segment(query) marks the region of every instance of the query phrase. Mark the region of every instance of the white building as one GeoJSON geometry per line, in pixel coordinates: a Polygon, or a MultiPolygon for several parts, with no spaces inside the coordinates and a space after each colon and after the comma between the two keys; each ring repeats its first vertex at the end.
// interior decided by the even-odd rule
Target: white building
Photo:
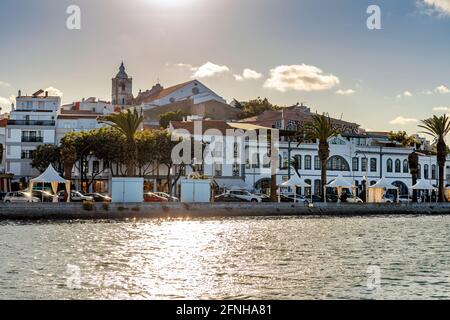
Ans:
{"type": "Polygon", "coordinates": [[[40,173],[31,167],[31,158],[33,151],[41,144],[55,144],[55,130],[56,116],[61,104],[60,96],[49,96],[47,92],[40,90],[30,96],[22,96],[20,90],[15,105],[11,112],[6,129],[6,171],[14,174],[16,178],[25,178],[25,180],[36,176],[40,173]]]}

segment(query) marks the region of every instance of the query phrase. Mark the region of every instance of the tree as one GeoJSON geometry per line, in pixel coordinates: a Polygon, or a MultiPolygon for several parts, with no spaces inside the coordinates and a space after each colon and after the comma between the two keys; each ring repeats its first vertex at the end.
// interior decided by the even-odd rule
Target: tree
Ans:
{"type": "Polygon", "coordinates": [[[327,184],[327,163],[330,153],[328,140],[336,136],[340,133],[339,130],[334,127],[332,122],[329,116],[314,114],[312,117],[312,122],[306,123],[304,127],[299,136],[302,136],[304,140],[318,140],[319,144],[318,156],[319,156],[321,163],[321,182],[322,186],[321,191],[321,195],[324,202],[326,201],[324,189],[327,184]]]}
{"type": "MultiPolygon", "coordinates": [[[[415,150],[408,157],[409,170],[410,170],[412,181],[412,183],[413,187],[416,183],[417,184],[419,169],[419,157],[415,150]]],[[[413,189],[413,202],[417,202],[417,191],[413,189]]]]}
{"type": "Polygon", "coordinates": [[[135,136],[137,132],[143,121],[143,116],[138,113],[135,108],[132,112],[129,108],[127,111],[119,113],[113,114],[108,115],[102,118],[100,121],[108,124],[122,133],[125,137],[125,151],[127,155],[126,161],[127,173],[128,176],[136,176],[137,152],[137,148],[135,136]]]}
{"type": "Polygon", "coordinates": [[[32,152],[31,162],[31,166],[39,170],[42,174],[51,164],[57,171],[61,171],[62,164],[61,153],[61,148],[55,145],[45,144],[37,147],[37,149],[32,152]]]}
{"type": "Polygon", "coordinates": [[[267,111],[279,110],[281,108],[280,107],[269,102],[270,101],[266,98],[262,99],[259,97],[256,99],[254,99],[247,102],[240,102],[239,104],[242,108],[244,112],[240,115],[242,119],[259,115],[267,111]]]}
{"type": "Polygon", "coordinates": [[[410,147],[417,146],[419,143],[416,138],[416,137],[408,135],[405,131],[400,131],[396,132],[390,132],[389,135],[389,139],[390,141],[394,141],[399,143],[403,146],[406,147],[410,147]]]}
{"type": "Polygon", "coordinates": [[[137,164],[139,171],[139,176],[145,177],[151,173],[155,170],[154,164],[158,157],[155,151],[158,150],[158,146],[156,144],[156,137],[154,133],[150,131],[143,131],[137,133],[136,137],[137,147],[137,164]]]}
{"type": "Polygon", "coordinates": [[[169,127],[171,121],[183,121],[183,120],[185,117],[191,115],[181,110],[177,110],[177,111],[168,112],[161,115],[160,118],[160,127],[165,129],[169,127]]]}
{"type": "Polygon", "coordinates": [[[431,118],[421,121],[421,125],[418,126],[423,129],[424,129],[423,133],[433,136],[435,138],[437,151],[437,161],[439,169],[439,202],[444,202],[445,200],[444,170],[448,152],[447,147],[445,140],[450,131],[450,118],[445,114],[441,116],[434,116],[431,118]]]}

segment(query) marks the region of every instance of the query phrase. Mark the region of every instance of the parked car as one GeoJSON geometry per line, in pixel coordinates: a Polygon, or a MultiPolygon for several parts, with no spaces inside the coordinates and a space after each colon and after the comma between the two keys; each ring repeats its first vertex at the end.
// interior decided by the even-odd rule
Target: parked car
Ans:
{"type": "Polygon", "coordinates": [[[18,192],[8,192],[4,198],[3,202],[8,203],[31,203],[31,202],[35,203],[40,202],[40,199],[34,197],[29,193],[20,191],[18,192]]]}
{"type": "Polygon", "coordinates": [[[144,194],[144,202],[168,202],[168,199],[160,196],[152,192],[149,192],[144,194]]]}
{"type": "Polygon", "coordinates": [[[364,203],[364,201],[358,197],[356,197],[350,196],[346,198],[346,203],[364,203]]]}
{"type": "MultiPolygon", "coordinates": [[[[73,202],[93,201],[94,201],[94,198],[91,196],[84,195],[82,192],[74,190],[71,190],[70,197],[70,201],[73,202]]],[[[64,199],[65,191],[61,191],[58,193],[58,197],[59,201],[64,201],[64,199]]]]}
{"type": "Polygon", "coordinates": [[[172,196],[169,195],[169,194],[162,192],[156,192],[153,194],[157,194],[156,195],[167,199],[168,201],[173,202],[178,202],[180,201],[179,198],[172,196]]]}
{"type": "Polygon", "coordinates": [[[36,197],[41,202],[53,202],[55,197],[56,197],[60,198],[56,195],[56,196],[51,193],[47,191],[37,190],[33,190],[32,193],[33,197],[36,197]]]}
{"type": "Polygon", "coordinates": [[[263,202],[262,198],[259,196],[255,194],[253,194],[246,190],[231,190],[226,193],[226,194],[230,194],[244,202],[263,202]]]}
{"type": "Polygon", "coordinates": [[[223,194],[222,194],[215,197],[215,202],[242,202],[242,199],[238,198],[231,194],[227,193],[223,194]]]}
{"type": "Polygon", "coordinates": [[[268,195],[261,193],[255,193],[255,195],[261,197],[263,203],[264,202],[271,202],[271,198],[270,195],[268,195]]]}
{"type": "Polygon", "coordinates": [[[7,193],[5,192],[0,192],[0,201],[3,201],[5,196],[6,196],[7,193]]]}
{"type": "Polygon", "coordinates": [[[408,203],[412,202],[412,199],[408,196],[410,195],[400,195],[398,199],[398,202],[401,203],[408,203]]]}
{"type": "Polygon", "coordinates": [[[86,196],[91,197],[92,197],[95,202],[110,202],[113,200],[108,195],[104,195],[99,193],[88,193],[90,194],[86,194],[86,196]]]}
{"type": "Polygon", "coordinates": [[[280,199],[281,202],[290,202],[305,203],[309,203],[310,201],[303,196],[299,196],[301,195],[294,197],[294,195],[292,194],[281,194],[280,199]]]}
{"type": "Polygon", "coordinates": [[[395,197],[392,195],[387,195],[385,194],[382,199],[382,202],[387,203],[394,203],[395,201],[395,197]]]}

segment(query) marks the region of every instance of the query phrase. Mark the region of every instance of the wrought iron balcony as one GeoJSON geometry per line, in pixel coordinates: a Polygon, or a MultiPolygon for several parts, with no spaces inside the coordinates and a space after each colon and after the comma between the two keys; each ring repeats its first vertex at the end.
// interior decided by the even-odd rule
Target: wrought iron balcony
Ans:
{"type": "Polygon", "coordinates": [[[34,137],[26,136],[22,136],[22,137],[21,141],[25,143],[43,143],[44,141],[43,137],[34,137]]]}
{"type": "Polygon", "coordinates": [[[26,126],[55,126],[55,121],[53,120],[9,120],[7,125],[26,126]]]}

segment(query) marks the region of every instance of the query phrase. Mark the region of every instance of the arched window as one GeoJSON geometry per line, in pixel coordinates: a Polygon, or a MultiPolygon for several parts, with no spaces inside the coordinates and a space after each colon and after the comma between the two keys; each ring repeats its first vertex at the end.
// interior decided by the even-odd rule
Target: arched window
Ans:
{"type": "MultiPolygon", "coordinates": [[[[311,196],[311,187],[305,187],[304,190],[304,195],[307,197],[311,196]]],[[[305,183],[311,185],[311,180],[307,179],[305,179],[305,183]]]]}
{"type": "Polygon", "coordinates": [[[122,91],[124,92],[126,89],[125,83],[122,83],[121,86],[122,91]]]}
{"type": "Polygon", "coordinates": [[[370,161],[370,171],[373,172],[377,172],[377,159],[375,158],[371,158],[370,161]]]}
{"type": "Polygon", "coordinates": [[[321,162],[319,156],[315,156],[314,159],[314,170],[321,170],[321,162]]]}
{"type": "Polygon", "coordinates": [[[354,157],[352,160],[352,171],[359,171],[359,159],[358,157],[354,157]]]}
{"type": "Polygon", "coordinates": [[[305,156],[305,170],[311,170],[312,168],[312,157],[310,155],[306,155],[308,156],[305,156]]]}
{"type": "Polygon", "coordinates": [[[387,162],[387,171],[388,173],[392,173],[393,171],[393,161],[392,159],[388,159],[387,162]]]}
{"type": "Polygon", "coordinates": [[[422,179],[421,166],[422,165],[418,164],[418,179],[422,179]]]}
{"type": "Polygon", "coordinates": [[[350,171],[350,167],[348,163],[343,157],[339,156],[332,156],[327,162],[327,170],[332,171],[350,171]]]}
{"type": "Polygon", "coordinates": [[[408,160],[405,159],[403,162],[403,173],[409,173],[409,165],[408,160]]]}
{"type": "Polygon", "coordinates": [[[301,155],[298,155],[294,156],[294,161],[293,165],[296,170],[302,170],[302,157],[301,155]]]}
{"type": "Polygon", "coordinates": [[[436,173],[436,165],[432,165],[432,168],[431,179],[435,180],[437,176],[436,173]]]}
{"type": "Polygon", "coordinates": [[[395,162],[395,172],[397,173],[401,173],[401,162],[398,158],[395,162]]]}
{"type": "Polygon", "coordinates": [[[427,165],[424,165],[424,179],[428,179],[429,177],[429,165],[425,164],[427,165]]]}
{"type": "Polygon", "coordinates": [[[321,193],[321,180],[318,180],[318,179],[314,181],[314,194],[316,195],[320,195],[321,193]]]}

